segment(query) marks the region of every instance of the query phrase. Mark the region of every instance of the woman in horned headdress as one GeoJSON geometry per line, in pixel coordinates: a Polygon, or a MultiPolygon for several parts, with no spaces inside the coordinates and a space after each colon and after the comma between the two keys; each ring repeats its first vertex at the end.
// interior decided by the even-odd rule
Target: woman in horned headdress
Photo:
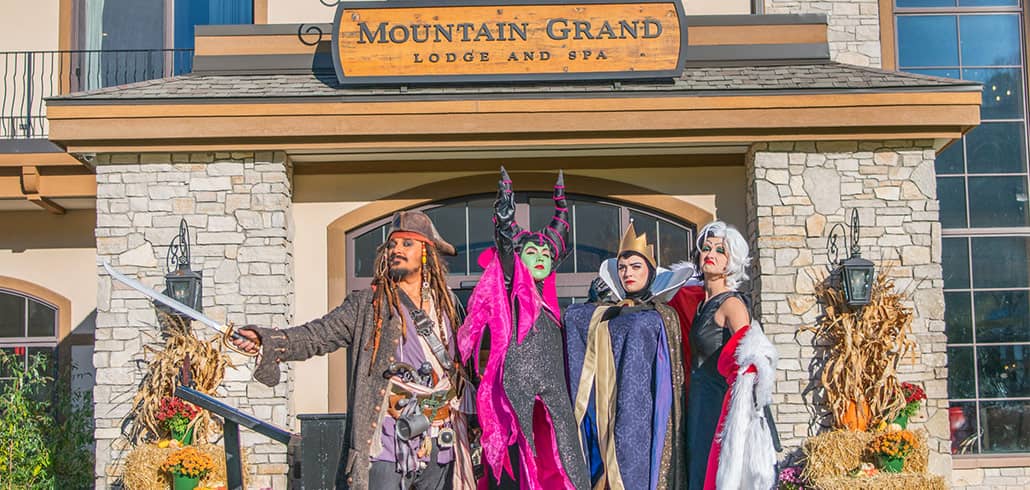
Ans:
{"type": "Polygon", "coordinates": [[[638,237],[631,222],[622,241],[617,256],[602,263],[599,280],[595,280],[594,289],[602,289],[604,297],[593,303],[572,305],[566,311],[567,358],[576,415],[586,443],[595,488],[655,490],[685,488],[685,438],[686,432],[684,378],[680,329],[676,312],[665,303],[694,272],[693,265],[684,264],[669,270],[659,268],[645,234],[638,237]]]}
{"type": "Polygon", "coordinates": [[[489,358],[478,389],[477,408],[484,462],[492,471],[494,478],[500,481],[503,473],[519,480],[522,489],[588,489],[589,482],[577,426],[570,401],[564,365],[561,326],[554,271],[568,253],[568,213],[561,173],[554,188],[555,213],[550,223],[540,232],[524,231],[515,221],[515,202],[510,178],[502,166],[494,218],[496,247],[486,251],[478,258],[485,271],[470,298],[466,320],[458,334],[459,347],[465,360],[474,355],[479,366],[480,342],[489,330],[489,358]],[[509,456],[509,446],[517,446],[518,463],[514,466],[509,456]]]}

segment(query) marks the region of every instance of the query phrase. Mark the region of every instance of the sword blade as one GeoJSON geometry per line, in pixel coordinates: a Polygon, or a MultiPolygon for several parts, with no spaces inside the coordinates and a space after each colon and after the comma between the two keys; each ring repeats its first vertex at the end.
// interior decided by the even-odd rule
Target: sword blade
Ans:
{"type": "Polygon", "coordinates": [[[146,286],[141,283],[122,274],[117,271],[105,260],[102,265],[112,277],[148,297],[190,318],[200,322],[224,334],[228,330],[226,326],[204,315],[198,311],[172,298],[158,292],[146,286]]]}

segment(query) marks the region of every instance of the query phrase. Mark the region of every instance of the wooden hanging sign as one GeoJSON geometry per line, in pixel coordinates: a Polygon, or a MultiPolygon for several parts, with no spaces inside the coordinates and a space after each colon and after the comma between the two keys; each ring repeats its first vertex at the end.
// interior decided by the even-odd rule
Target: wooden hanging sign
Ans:
{"type": "Polygon", "coordinates": [[[444,0],[437,2],[391,0],[376,2],[341,2],[337,9],[333,30],[334,61],[338,78],[343,84],[473,82],[653,78],[673,78],[682,73],[687,43],[687,31],[682,3],[678,0],[650,0],[628,1],[602,0],[568,3],[555,0],[512,0],[508,1],[444,0]]]}

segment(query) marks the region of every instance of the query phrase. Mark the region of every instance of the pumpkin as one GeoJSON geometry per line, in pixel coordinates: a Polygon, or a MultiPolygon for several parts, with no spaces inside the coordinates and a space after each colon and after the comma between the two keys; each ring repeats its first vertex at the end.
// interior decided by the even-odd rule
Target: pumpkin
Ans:
{"type": "Polygon", "coordinates": [[[844,414],[840,421],[841,425],[850,430],[857,431],[863,431],[867,430],[870,417],[870,409],[868,403],[863,396],[857,404],[854,400],[849,400],[844,414]]]}

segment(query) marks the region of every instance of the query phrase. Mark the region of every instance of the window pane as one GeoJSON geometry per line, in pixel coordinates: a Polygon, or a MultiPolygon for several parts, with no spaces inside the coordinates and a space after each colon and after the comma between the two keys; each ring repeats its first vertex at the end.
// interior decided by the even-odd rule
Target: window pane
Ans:
{"type": "Polygon", "coordinates": [[[1003,15],[965,15],[959,18],[962,62],[963,66],[979,66],[1020,65],[1020,49],[1019,16],[1014,14],[1003,15]]]}
{"type": "Polygon", "coordinates": [[[899,66],[906,67],[950,67],[959,65],[956,16],[921,16],[901,16],[897,18],[899,57],[899,66]]]}
{"type": "Polygon", "coordinates": [[[963,79],[983,82],[983,94],[981,112],[982,119],[1022,119],[1022,80],[1019,68],[1004,68],[988,69],[962,69],[963,79]]]}
{"type": "Polygon", "coordinates": [[[471,274],[484,271],[478,264],[477,259],[484,250],[494,246],[493,204],[493,198],[484,198],[468,201],[468,214],[469,218],[468,229],[469,242],[468,246],[470,261],[471,274]]]}
{"type": "Polygon", "coordinates": [[[1028,328],[1028,312],[1029,308],[1027,291],[992,291],[990,292],[974,292],[974,300],[976,315],[977,342],[1011,342],[1030,341],[1030,328],[1028,328]]]}
{"type": "Polygon", "coordinates": [[[1019,6],[1019,0],[959,0],[958,4],[965,7],[982,6],[1019,6]]]}
{"type": "Polygon", "coordinates": [[[960,69],[956,67],[957,68],[937,69],[916,69],[908,68],[901,70],[906,72],[941,77],[955,79],[961,79],[961,73],[960,69]]]}
{"type": "Polygon", "coordinates": [[[55,351],[54,347],[27,347],[27,359],[32,363],[34,357],[39,356],[44,364],[44,374],[53,378],[56,374],[55,351]]]}
{"type": "Polygon", "coordinates": [[[957,399],[970,398],[974,397],[975,389],[974,391],[973,351],[972,347],[949,347],[947,350],[949,371],[948,382],[948,389],[949,397],[957,399]]]}
{"type": "Polygon", "coordinates": [[[982,444],[985,452],[1025,452],[1030,450],[1030,401],[1009,401],[1005,402],[981,402],[981,422],[983,426],[983,439],[982,444]]]}
{"type": "MultiPolygon", "coordinates": [[[[631,210],[629,215],[634,225],[634,229],[638,236],[646,233],[647,242],[652,248],[654,252],[658,233],[658,219],[652,216],[636,211],[631,210]]],[[[622,238],[620,234],[620,243],[622,238]]]]}
{"type": "Polygon", "coordinates": [[[977,441],[977,427],[976,406],[974,402],[951,402],[949,409],[949,419],[951,430],[952,454],[961,454],[974,453],[978,452],[977,441]]]}
{"type": "Polygon", "coordinates": [[[970,301],[970,296],[968,292],[944,292],[945,302],[946,329],[947,341],[950,343],[972,343],[972,327],[970,301]]]}
{"type": "Polygon", "coordinates": [[[354,247],[355,277],[373,277],[374,273],[375,261],[378,247],[383,243],[383,236],[387,225],[383,225],[367,232],[354,239],[354,247]]]}
{"type": "Polygon", "coordinates": [[[968,173],[1016,173],[1025,172],[1025,138],[1026,134],[1023,122],[985,122],[968,133],[965,139],[968,146],[968,173]]]}
{"type": "Polygon", "coordinates": [[[936,174],[958,174],[963,173],[964,168],[963,161],[963,157],[964,139],[959,139],[951,144],[943,151],[937,155],[935,163],[936,174]]]}
{"type": "Polygon", "coordinates": [[[659,225],[660,239],[660,250],[657,259],[660,266],[667,267],[676,263],[688,260],[689,256],[689,230],[663,220],[659,225]]]}
{"type": "Polygon", "coordinates": [[[19,362],[24,366],[24,355],[18,356],[15,347],[2,347],[0,350],[6,357],[8,363],[0,363],[0,379],[7,378],[13,376],[13,368],[12,363],[19,362]]]}
{"type": "Polygon", "coordinates": [[[28,336],[33,337],[55,337],[57,334],[56,310],[48,305],[30,299],[28,302],[28,336]]]}
{"type": "Polygon", "coordinates": [[[1025,175],[1014,177],[970,177],[968,181],[969,197],[969,219],[971,227],[1003,227],[1026,226],[1030,223],[1027,211],[1027,192],[1025,175]]]}
{"type": "Polygon", "coordinates": [[[984,398],[995,398],[1024,397],[1030,395],[1030,383],[1028,383],[1028,369],[1027,356],[1030,352],[1030,346],[1016,345],[1018,346],[997,346],[977,347],[977,354],[980,396],[984,398]]]}
{"type": "Polygon", "coordinates": [[[944,289],[960,289],[969,288],[969,273],[968,238],[942,238],[942,256],[944,283],[944,289]]]}
{"type": "Polygon", "coordinates": [[[441,237],[456,248],[457,256],[444,256],[449,272],[462,275],[466,274],[466,261],[467,247],[465,243],[465,202],[460,202],[438,207],[426,211],[441,237]]]}
{"type": "Polygon", "coordinates": [[[1027,273],[1027,251],[1028,239],[1021,237],[985,237],[981,238],[972,238],[973,288],[1020,288],[1028,286],[1027,273]]]}
{"type": "Polygon", "coordinates": [[[576,272],[597,273],[603,260],[613,257],[617,254],[620,237],[619,208],[613,206],[595,203],[576,202],[574,205],[576,245],[576,272]]]}
{"type": "Polygon", "coordinates": [[[25,306],[26,300],[23,296],[0,292],[0,337],[21,337],[25,336],[25,306]]]}
{"type": "Polygon", "coordinates": [[[965,180],[963,177],[939,177],[937,180],[938,189],[937,189],[940,206],[940,219],[943,228],[965,228],[968,226],[966,217],[965,180]]]}
{"type": "Polygon", "coordinates": [[[938,7],[955,6],[955,0],[897,0],[896,3],[897,7],[902,8],[938,7]]]}

